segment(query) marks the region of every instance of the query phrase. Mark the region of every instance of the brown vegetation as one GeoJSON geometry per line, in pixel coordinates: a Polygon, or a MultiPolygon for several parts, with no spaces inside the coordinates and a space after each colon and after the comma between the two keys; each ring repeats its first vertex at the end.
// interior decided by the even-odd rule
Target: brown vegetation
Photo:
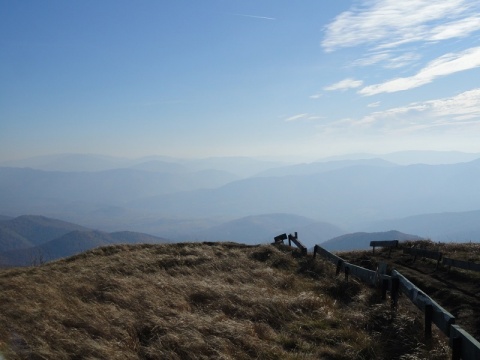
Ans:
{"type": "Polygon", "coordinates": [[[441,252],[444,257],[480,264],[480,243],[436,243],[429,240],[413,241],[401,242],[399,249],[394,249],[390,255],[388,249],[376,250],[374,256],[371,251],[359,251],[338,253],[348,261],[374,270],[379,262],[386,262],[390,269],[394,268],[399,271],[423,291],[448,311],[456,317],[456,323],[467,331],[478,340],[480,340],[480,272],[463,270],[455,267],[449,268],[440,264],[437,269],[437,261],[419,257],[415,260],[413,255],[403,253],[403,248],[418,248],[441,252]]]}
{"type": "Polygon", "coordinates": [[[336,279],[334,266],[322,260],[302,257],[287,247],[249,246],[227,243],[184,244],[162,245],[119,245],[95,249],[76,256],[35,267],[0,270],[0,353],[7,359],[301,359],[448,359],[449,352],[446,340],[436,331],[432,347],[428,349],[422,342],[423,316],[405,301],[396,314],[387,303],[381,303],[378,292],[351,279],[347,284],[341,277],[336,279]]]}

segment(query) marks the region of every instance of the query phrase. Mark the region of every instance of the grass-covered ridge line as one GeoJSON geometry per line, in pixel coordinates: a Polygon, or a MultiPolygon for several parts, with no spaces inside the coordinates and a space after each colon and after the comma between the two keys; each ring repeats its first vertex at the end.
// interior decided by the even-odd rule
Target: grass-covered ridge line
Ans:
{"type": "Polygon", "coordinates": [[[355,281],[345,283],[342,278],[335,278],[332,265],[322,260],[293,256],[290,247],[246,246],[231,243],[185,244],[160,245],[119,245],[95,249],[73,257],[36,267],[0,271],[0,348],[6,359],[76,359],[203,359],[212,358],[235,359],[378,359],[413,358],[448,359],[448,343],[435,332],[432,350],[428,351],[422,343],[423,329],[423,316],[405,302],[398,313],[391,313],[389,303],[381,303],[378,292],[355,281]]]}

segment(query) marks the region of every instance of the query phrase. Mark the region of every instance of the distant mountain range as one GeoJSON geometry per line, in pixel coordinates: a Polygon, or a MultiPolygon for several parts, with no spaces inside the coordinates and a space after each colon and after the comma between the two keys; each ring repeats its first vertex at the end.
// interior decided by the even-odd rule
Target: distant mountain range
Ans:
{"type": "Polygon", "coordinates": [[[43,262],[73,255],[96,247],[114,244],[161,243],[170,242],[166,239],[146,234],[126,231],[110,233],[92,230],[75,224],[41,216],[21,216],[13,219],[0,221],[0,266],[14,266],[37,265],[43,262]]]}
{"type": "Polygon", "coordinates": [[[184,159],[161,156],[152,156],[134,159],[121,158],[101,155],[81,154],[55,154],[57,155],[41,156],[18,160],[1,162],[0,167],[12,167],[29,168],[47,171],[72,172],[97,172],[118,169],[131,169],[144,170],[152,172],[171,173],[189,173],[215,169],[215,170],[233,174],[237,177],[248,177],[267,169],[287,165],[289,161],[274,161],[262,160],[246,157],[215,157],[196,159],[184,159]]]}
{"type": "MultiPolygon", "coordinates": [[[[348,231],[330,223],[317,221],[306,217],[290,214],[280,213],[249,216],[219,223],[206,223],[196,224],[197,228],[191,224],[184,229],[184,235],[179,235],[182,230],[182,221],[163,222],[158,220],[156,230],[161,230],[163,225],[174,234],[176,229],[178,237],[173,241],[228,241],[253,245],[273,242],[274,237],[283,233],[297,233],[300,241],[310,249],[317,244],[331,251],[343,251],[359,249],[369,249],[371,240],[417,240],[430,237],[424,235],[426,229],[434,229],[439,233],[446,234],[450,231],[458,231],[456,237],[444,241],[479,241],[474,239],[466,240],[459,236],[460,232],[479,234],[479,224],[480,210],[466,213],[431,214],[371,224],[371,231],[349,233],[348,231]],[[400,224],[402,231],[393,230],[379,231],[374,229],[385,229],[400,224]]],[[[116,244],[163,243],[169,242],[166,236],[156,236],[134,231],[118,231],[110,232],[95,230],[69,222],[42,216],[25,215],[14,218],[0,216],[0,266],[15,266],[36,265],[48,261],[77,254],[95,247],[116,244]]]]}
{"type": "Polygon", "coordinates": [[[307,246],[312,246],[335,236],[346,232],[335,225],[325,222],[321,222],[301,216],[289,214],[264,214],[266,215],[249,216],[226,222],[221,224],[199,232],[196,235],[198,240],[209,241],[231,241],[240,243],[251,244],[272,243],[274,237],[280,234],[297,232],[300,240],[307,246]]]}
{"type": "Polygon", "coordinates": [[[480,206],[480,191],[478,191],[478,179],[480,179],[480,159],[471,162],[446,165],[374,166],[370,165],[353,165],[329,171],[305,175],[294,175],[273,177],[258,177],[235,181],[214,189],[206,189],[155,196],[133,201],[127,205],[132,209],[156,212],[160,215],[167,215],[193,217],[223,216],[238,217],[268,213],[290,213],[343,225],[357,226],[370,221],[444,211],[456,212],[460,211],[475,210],[480,206]]]}
{"type": "Polygon", "coordinates": [[[388,229],[395,228],[407,232],[417,234],[435,241],[448,242],[467,242],[471,241],[476,242],[480,242],[480,210],[475,211],[461,212],[449,212],[429,214],[425,214],[397,219],[384,220],[375,222],[363,227],[367,231],[373,231],[381,229],[388,229]]]}
{"type": "MultiPolygon", "coordinates": [[[[267,242],[281,225],[298,233],[306,243],[317,243],[345,233],[358,231],[377,232],[393,229],[445,241],[465,240],[480,241],[480,228],[478,218],[480,207],[480,192],[477,187],[480,176],[480,159],[472,160],[477,154],[450,152],[402,152],[378,156],[365,154],[301,164],[236,157],[197,159],[179,159],[157,156],[134,159],[125,159],[91,155],[68,154],[0,163],[9,166],[0,167],[0,209],[0,222],[24,214],[39,214],[111,233],[122,230],[144,232],[178,241],[205,239],[227,239],[245,242],[267,242]],[[422,160],[431,161],[431,165],[421,164],[422,160]],[[465,162],[450,163],[455,160],[470,160],[465,162]],[[409,162],[418,164],[400,165],[409,162]],[[265,225],[258,223],[261,218],[265,225]]],[[[21,234],[11,234],[10,239],[16,239],[14,248],[30,245],[21,234]]],[[[0,232],[12,231],[0,228],[0,232]]]]}
{"type": "Polygon", "coordinates": [[[399,166],[398,165],[382,159],[376,158],[371,159],[347,160],[342,160],[323,162],[316,162],[305,164],[299,164],[279,167],[267,170],[257,174],[256,177],[277,177],[294,175],[294,176],[318,174],[354,166],[360,166],[391,167],[399,166]]]}
{"type": "Polygon", "coordinates": [[[371,233],[359,232],[342,235],[321,243],[320,246],[330,251],[341,251],[360,250],[371,249],[370,244],[371,241],[396,240],[402,241],[403,240],[419,240],[423,238],[415,235],[406,234],[395,230],[390,231],[371,233]]]}

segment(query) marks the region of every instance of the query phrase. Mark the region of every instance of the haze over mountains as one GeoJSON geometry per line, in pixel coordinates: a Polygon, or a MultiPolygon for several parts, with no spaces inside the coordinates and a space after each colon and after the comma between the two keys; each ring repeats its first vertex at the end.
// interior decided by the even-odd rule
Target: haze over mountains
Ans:
{"type": "Polygon", "coordinates": [[[87,155],[56,155],[0,164],[0,213],[6,219],[26,214],[42,215],[68,221],[105,232],[132,231],[147,233],[174,241],[197,240],[228,240],[249,243],[270,241],[272,234],[298,230],[301,240],[309,244],[319,243],[341,235],[360,231],[379,232],[392,230],[431,238],[436,241],[480,241],[480,159],[480,154],[425,152],[405,152],[385,155],[355,155],[334,160],[309,163],[291,163],[245,158],[215,158],[191,160],[156,157],[137,159],[124,159],[87,155]]]}
{"type": "Polygon", "coordinates": [[[169,240],[146,234],[125,231],[109,233],[91,229],[72,223],[40,216],[29,216],[25,215],[16,218],[0,220],[0,266],[18,266],[33,265],[58,258],[70,256],[100,246],[116,244],[157,243],[165,243],[169,240]]]}

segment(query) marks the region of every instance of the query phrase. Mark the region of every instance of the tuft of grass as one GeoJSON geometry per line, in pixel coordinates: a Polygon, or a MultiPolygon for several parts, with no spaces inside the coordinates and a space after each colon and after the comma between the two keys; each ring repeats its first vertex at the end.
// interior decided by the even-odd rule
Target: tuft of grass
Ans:
{"type": "Polygon", "coordinates": [[[228,359],[361,359],[396,358],[390,348],[397,346],[402,356],[438,359],[448,358],[448,347],[439,339],[437,343],[438,357],[433,357],[422,347],[420,330],[414,331],[423,317],[410,308],[389,319],[386,305],[380,304],[376,291],[354,281],[347,283],[334,276],[334,266],[319,259],[301,257],[289,247],[251,246],[229,243],[184,243],[157,245],[124,245],[95,249],[79,255],[33,268],[0,270],[0,352],[8,359],[228,359]],[[407,331],[399,338],[400,328],[407,331]]]}

